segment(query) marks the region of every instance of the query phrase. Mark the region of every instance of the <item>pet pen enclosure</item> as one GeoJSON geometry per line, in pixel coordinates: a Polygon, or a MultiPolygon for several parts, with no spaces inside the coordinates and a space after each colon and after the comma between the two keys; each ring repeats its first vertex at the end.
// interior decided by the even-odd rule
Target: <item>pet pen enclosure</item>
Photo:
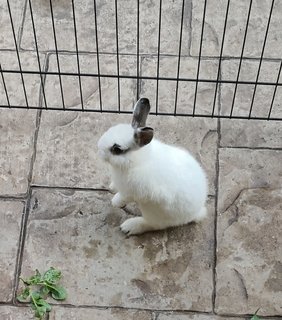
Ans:
{"type": "Polygon", "coordinates": [[[131,112],[133,103],[141,96],[150,98],[152,114],[224,118],[282,120],[282,82],[281,78],[282,60],[282,3],[278,0],[138,0],[126,0],[1,0],[1,11],[0,106],[4,108],[18,108],[123,113],[131,112]],[[12,90],[11,83],[17,84],[17,90],[12,90]]]}

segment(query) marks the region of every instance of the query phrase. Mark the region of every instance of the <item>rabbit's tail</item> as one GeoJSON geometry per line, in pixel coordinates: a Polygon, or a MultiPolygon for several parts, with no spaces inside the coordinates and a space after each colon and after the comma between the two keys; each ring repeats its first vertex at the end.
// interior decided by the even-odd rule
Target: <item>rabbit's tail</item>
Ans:
{"type": "Polygon", "coordinates": [[[207,209],[206,207],[202,207],[195,218],[195,221],[200,221],[206,217],[207,215],[207,209]]]}

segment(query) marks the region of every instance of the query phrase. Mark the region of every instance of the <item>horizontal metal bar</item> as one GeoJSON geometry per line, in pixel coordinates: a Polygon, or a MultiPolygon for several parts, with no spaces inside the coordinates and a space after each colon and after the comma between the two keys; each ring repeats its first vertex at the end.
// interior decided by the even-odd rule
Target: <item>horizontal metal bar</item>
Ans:
{"type": "MultiPolygon", "coordinates": [[[[150,112],[150,115],[154,115],[173,116],[186,117],[209,118],[231,119],[248,120],[261,120],[278,121],[282,121],[282,118],[278,118],[272,117],[273,118],[263,117],[253,117],[249,118],[248,116],[234,116],[233,114],[231,118],[229,115],[217,115],[207,114],[203,114],[183,113],[178,113],[174,114],[174,112],[169,113],[161,112],[155,113],[157,112],[150,112]]],[[[99,109],[90,109],[74,108],[64,109],[56,107],[48,107],[48,109],[34,106],[29,106],[29,109],[25,106],[13,105],[7,106],[9,105],[0,105],[0,108],[5,108],[10,109],[10,108],[32,110],[32,109],[36,110],[41,109],[39,110],[50,111],[62,111],[66,112],[69,111],[82,112],[101,113],[118,114],[116,113],[123,114],[132,114],[132,111],[127,111],[125,110],[123,111],[103,109],[102,111],[99,109]]]]}
{"type": "MultiPolygon", "coordinates": [[[[140,76],[139,75],[138,79],[145,80],[151,80],[172,81],[193,82],[216,83],[236,84],[254,85],[277,86],[279,87],[282,86],[282,83],[272,82],[265,82],[261,81],[257,82],[253,81],[242,81],[214,79],[204,79],[184,78],[162,77],[140,76]]],[[[5,73],[20,74],[27,74],[44,75],[59,76],[57,75],[70,76],[92,77],[111,78],[132,79],[136,80],[137,78],[136,76],[124,75],[120,75],[88,73],[76,73],[60,72],[41,71],[36,71],[21,70],[23,71],[15,70],[2,70],[1,72],[5,73]]]]}

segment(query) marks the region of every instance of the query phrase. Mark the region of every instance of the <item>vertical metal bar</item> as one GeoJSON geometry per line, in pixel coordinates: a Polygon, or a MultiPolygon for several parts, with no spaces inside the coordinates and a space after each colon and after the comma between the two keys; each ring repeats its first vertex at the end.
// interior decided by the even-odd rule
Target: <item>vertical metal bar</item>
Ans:
{"type": "Polygon", "coordinates": [[[23,76],[21,63],[19,55],[19,52],[17,43],[16,38],[13,21],[12,17],[11,10],[9,2],[9,0],[7,0],[7,3],[9,14],[12,30],[15,47],[18,61],[21,77],[21,79],[23,87],[24,94],[26,103],[26,107],[29,108],[29,105],[27,97],[26,89],[24,80],[23,76]]]}
{"type": "Polygon", "coordinates": [[[7,90],[5,81],[3,72],[2,71],[2,67],[0,63],[0,68],[1,76],[2,80],[5,93],[7,101],[9,107],[11,107],[11,105],[9,99],[8,92],[7,90]]]}
{"type": "Polygon", "coordinates": [[[40,58],[39,53],[37,39],[36,35],[34,19],[33,14],[31,2],[31,0],[28,0],[29,4],[29,6],[31,17],[32,26],[35,43],[37,58],[38,62],[38,66],[40,74],[41,86],[42,88],[43,98],[45,105],[46,110],[47,108],[47,104],[46,100],[44,84],[43,80],[43,76],[41,73],[42,69],[41,68],[40,58]]]}
{"type": "Polygon", "coordinates": [[[117,66],[118,84],[118,110],[120,113],[120,77],[119,79],[120,73],[119,56],[119,45],[118,28],[118,13],[117,0],[115,0],[115,11],[116,29],[116,39],[117,61],[117,66]]]}
{"type": "Polygon", "coordinates": [[[234,90],[231,109],[230,115],[230,119],[232,117],[235,101],[235,99],[237,91],[238,84],[241,68],[242,63],[243,59],[244,50],[246,41],[247,34],[249,23],[251,11],[252,5],[252,1],[254,0],[250,0],[249,6],[248,13],[245,30],[243,42],[240,59],[238,70],[235,87],[234,90]]]}
{"type": "Polygon", "coordinates": [[[158,39],[158,48],[157,65],[157,77],[156,94],[156,116],[158,113],[158,104],[159,86],[159,80],[160,62],[160,53],[161,35],[161,23],[162,5],[162,0],[160,0],[159,11],[159,22],[158,39]]]}
{"type": "Polygon", "coordinates": [[[255,95],[256,93],[258,78],[259,80],[260,71],[262,63],[264,52],[267,38],[270,24],[272,14],[275,0],[272,0],[269,16],[267,26],[264,40],[261,54],[260,59],[258,70],[256,78],[255,85],[252,98],[250,109],[248,117],[250,120],[251,116],[254,102],[255,95]]]}
{"type": "Polygon", "coordinates": [[[279,81],[282,68],[282,61],[281,59],[280,67],[279,69],[277,78],[276,83],[274,90],[272,99],[270,108],[268,116],[268,121],[270,118],[271,114],[275,98],[278,85],[278,83],[279,81]]]}
{"type": "Polygon", "coordinates": [[[103,109],[102,102],[102,97],[101,84],[100,69],[99,52],[98,35],[97,17],[97,11],[96,4],[96,0],[92,0],[94,1],[94,13],[95,31],[96,48],[97,58],[97,63],[98,81],[99,92],[100,108],[101,113],[103,109]]]}
{"type": "Polygon", "coordinates": [[[137,95],[137,101],[139,98],[139,48],[140,32],[139,26],[140,14],[140,0],[137,0],[137,95]]]}
{"type": "Polygon", "coordinates": [[[59,58],[57,42],[56,32],[55,27],[54,16],[53,11],[52,0],[50,0],[50,8],[52,23],[53,34],[54,38],[55,48],[57,64],[59,76],[59,81],[61,94],[62,102],[63,109],[65,109],[65,105],[64,98],[62,82],[60,67],[59,58]]]}
{"type": "Polygon", "coordinates": [[[74,32],[75,40],[76,54],[77,62],[78,76],[79,84],[80,94],[80,98],[81,102],[82,110],[84,110],[83,98],[82,87],[81,81],[80,68],[79,57],[78,44],[77,33],[76,22],[75,11],[74,4],[74,0],[72,0],[72,8],[73,14],[74,32]]]}
{"type": "Polygon", "coordinates": [[[181,54],[182,42],[183,24],[184,14],[185,0],[183,0],[182,3],[182,12],[181,19],[180,30],[179,47],[178,59],[177,74],[176,88],[175,101],[174,116],[176,115],[177,107],[178,92],[179,82],[179,78],[180,68],[181,54]]]}
{"type": "Polygon", "coordinates": [[[195,86],[194,102],[193,107],[193,117],[195,114],[196,105],[197,95],[198,85],[200,69],[201,58],[202,50],[202,46],[204,30],[205,19],[206,11],[207,0],[205,0],[204,5],[202,21],[201,32],[200,44],[198,62],[197,73],[196,78],[197,80],[195,86]]]}
{"type": "Polygon", "coordinates": [[[222,57],[224,44],[226,29],[228,17],[229,10],[230,0],[228,0],[227,5],[225,19],[223,33],[221,47],[219,59],[219,63],[218,67],[217,78],[216,86],[214,96],[213,107],[212,112],[212,116],[213,118],[214,114],[216,102],[218,87],[219,82],[218,81],[220,76],[221,66],[222,57]]]}

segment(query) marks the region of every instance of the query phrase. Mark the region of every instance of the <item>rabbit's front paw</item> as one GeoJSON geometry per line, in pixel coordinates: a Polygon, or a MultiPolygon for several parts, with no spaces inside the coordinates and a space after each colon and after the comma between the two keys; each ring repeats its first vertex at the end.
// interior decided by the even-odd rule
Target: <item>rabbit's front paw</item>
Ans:
{"type": "Polygon", "coordinates": [[[126,221],[122,223],[120,227],[122,231],[123,232],[127,235],[134,235],[141,234],[148,231],[153,230],[153,228],[147,224],[143,217],[135,217],[133,218],[127,219],[126,221]]]}
{"type": "Polygon", "coordinates": [[[113,207],[122,208],[126,205],[126,201],[125,200],[121,195],[120,193],[116,193],[114,197],[113,196],[111,203],[112,201],[112,205],[113,207]]]}

